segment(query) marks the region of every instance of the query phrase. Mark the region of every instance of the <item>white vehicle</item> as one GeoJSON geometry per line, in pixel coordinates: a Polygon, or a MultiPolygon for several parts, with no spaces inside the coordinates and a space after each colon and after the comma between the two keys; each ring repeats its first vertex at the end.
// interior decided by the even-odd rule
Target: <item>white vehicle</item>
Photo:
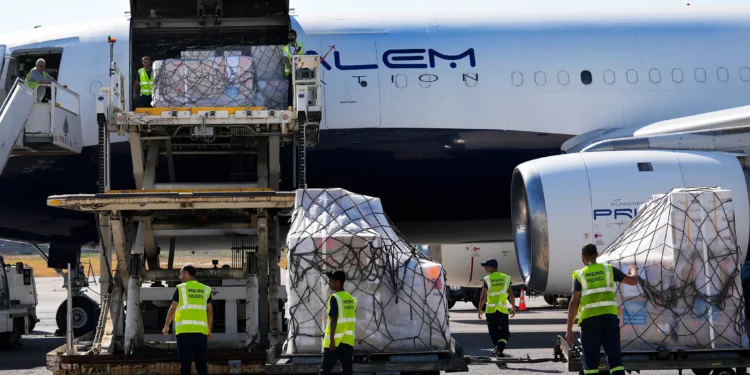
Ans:
{"type": "Polygon", "coordinates": [[[13,265],[6,265],[2,256],[0,256],[0,347],[4,349],[11,349],[20,347],[22,336],[32,332],[37,322],[36,308],[38,301],[33,268],[25,266],[20,262],[13,265]]]}

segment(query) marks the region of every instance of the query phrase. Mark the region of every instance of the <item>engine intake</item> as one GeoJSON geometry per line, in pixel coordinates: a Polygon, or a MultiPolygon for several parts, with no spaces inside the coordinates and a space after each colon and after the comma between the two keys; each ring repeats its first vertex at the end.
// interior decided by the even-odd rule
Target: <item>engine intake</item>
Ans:
{"type": "Polygon", "coordinates": [[[718,186],[732,191],[737,238],[743,260],[750,230],[747,184],[749,180],[736,155],[719,152],[669,151],[659,150],[639,150],[635,151],[610,151],[581,153],[553,156],[530,161],[519,165],[513,173],[511,191],[511,208],[514,243],[520,274],[529,288],[540,292],[569,295],[572,288],[572,271],[582,267],[580,248],[587,243],[594,243],[601,252],[621,234],[635,216],[640,205],[648,201],[652,195],[665,193],[674,187],[718,186]]]}

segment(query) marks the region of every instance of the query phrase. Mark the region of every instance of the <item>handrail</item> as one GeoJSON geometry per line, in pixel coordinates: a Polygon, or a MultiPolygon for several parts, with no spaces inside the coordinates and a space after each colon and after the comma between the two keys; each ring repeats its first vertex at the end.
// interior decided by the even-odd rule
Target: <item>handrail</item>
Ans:
{"type": "Polygon", "coordinates": [[[13,94],[17,88],[20,84],[25,84],[25,80],[21,79],[22,78],[17,78],[13,85],[6,96],[5,100],[0,104],[0,113],[2,113],[5,109],[8,104],[9,100],[11,99],[13,94]]]}

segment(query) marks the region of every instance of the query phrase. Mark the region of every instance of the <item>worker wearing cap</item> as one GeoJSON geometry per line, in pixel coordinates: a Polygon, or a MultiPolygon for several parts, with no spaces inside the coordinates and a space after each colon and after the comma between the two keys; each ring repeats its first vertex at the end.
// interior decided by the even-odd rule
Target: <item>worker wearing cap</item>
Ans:
{"type": "MultiPolygon", "coordinates": [[[[47,87],[39,87],[40,84],[49,84],[53,82],[59,84],[50,74],[46,72],[46,61],[40,57],[36,62],[35,66],[28,74],[25,79],[25,85],[33,89],[37,89],[37,101],[43,101],[45,95],[47,91],[47,87]]],[[[64,84],[63,87],[68,88],[64,84]]]]}
{"type": "Polygon", "coordinates": [[[178,285],[173,297],[163,330],[163,335],[168,335],[171,322],[174,318],[177,343],[178,356],[180,363],[180,375],[190,375],[192,362],[195,361],[197,375],[207,375],[207,340],[212,337],[212,326],[213,314],[211,292],[211,288],[196,281],[195,277],[197,270],[193,265],[186,265],[181,268],[179,277],[183,284],[178,285]]]}
{"type": "Polygon", "coordinates": [[[283,52],[285,57],[284,74],[288,81],[289,88],[287,97],[288,101],[288,106],[292,106],[293,95],[292,94],[293,89],[292,84],[292,77],[291,73],[292,69],[292,55],[304,55],[304,44],[296,41],[297,34],[294,29],[288,31],[288,37],[289,43],[283,47],[283,52]]]}
{"type": "Polygon", "coordinates": [[[574,337],[572,329],[573,322],[578,313],[584,365],[584,374],[597,374],[599,370],[600,347],[604,347],[611,375],[624,375],[624,368],[621,361],[620,334],[620,327],[615,292],[615,282],[621,282],[630,285],[636,285],[638,281],[637,268],[631,265],[627,276],[612,265],[595,263],[598,256],[597,247],[593,244],[587,244],[582,249],[582,260],[585,267],[573,272],[573,295],[569,305],[566,340],[570,348],[574,337]]]}
{"type": "Polygon", "coordinates": [[[326,273],[329,287],[335,292],[328,298],[328,320],[325,331],[323,343],[323,361],[319,375],[329,375],[337,362],[341,362],[343,375],[352,375],[353,356],[355,337],[357,301],[354,297],[344,290],[344,283],[346,279],[346,272],[338,270],[326,273]]]}
{"type": "Polygon", "coordinates": [[[153,78],[152,63],[149,56],[142,56],[142,63],[143,67],[138,70],[138,74],[133,85],[133,98],[136,108],[148,108],[152,107],[151,103],[154,83],[153,78]]]}
{"type": "Polygon", "coordinates": [[[484,267],[487,274],[484,278],[482,292],[478,309],[478,313],[479,319],[482,319],[482,308],[486,300],[486,318],[491,339],[494,347],[493,351],[496,356],[501,356],[510,338],[509,323],[509,313],[507,305],[508,298],[510,298],[510,317],[515,316],[515,304],[514,295],[511,286],[511,280],[509,276],[497,271],[498,263],[496,259],[488,259],[480,265],[484,267]]]}

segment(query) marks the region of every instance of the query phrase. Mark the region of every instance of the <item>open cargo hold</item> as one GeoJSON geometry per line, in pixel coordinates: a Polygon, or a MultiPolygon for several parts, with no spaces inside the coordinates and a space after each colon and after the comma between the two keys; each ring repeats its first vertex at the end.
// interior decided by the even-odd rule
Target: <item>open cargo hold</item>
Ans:
{"type": "Polygon", "coordinates": [[[355,352],[383,353],[451,350],[451,344],[445,288],[445,274],[441,265],[433,262],[400,236],[384,213],[379,199],[351,193],[342,189],[310,189],[297,191],[292,224],[287,238],[288,252],[287,294],[288,298],[286,316],[289,320],[289,332],[285,350],[286,354],[321,353],[323,336],[327,319],[327,300],[331,292],[324,273],[336,269],[343,269],[349,278],[344,286],[358,301],[357,321],[355,336],[355,352]]]}
{"type": "Polygon", "coordinates": [[[180,0],[131,0],[131,58],[130,77],[136,77],[143,56],[150,56],[156,69],[160,65],[170,72],[159,98],[154,94],[154,107],[176,107],[182,104],[189,107],[208,106],[264,106],[270,109],[286,109],[288,85],[283,73],[282,46],[288,43],[287,34],[290,27],[288,1],[271,2],[248,5],[246,1],[234,0],[224,0],[218,8],[215,2],[204,2],[187,6],[180,0]],[[207,54],[194,54],[195,51],[211,51],[207,54]],[[241,59],[231,59],[241,54],[241,59]]]}
{"type": "Polygon", "coordinates": [[[671,349],[745,349],[749,347],[746,329],[740,271],[740,251],[736,243],[734,217],[730,191],[713,188],[680,188],[661,195],[655,195],[641,209],[630,225],[599,257],[600,263],[609,263],[626,273],[629,265],[638,266],[641,280],[636,287],[620,284],[616,292],[621,324],[621,346],[623,351],[671,349]]]}

